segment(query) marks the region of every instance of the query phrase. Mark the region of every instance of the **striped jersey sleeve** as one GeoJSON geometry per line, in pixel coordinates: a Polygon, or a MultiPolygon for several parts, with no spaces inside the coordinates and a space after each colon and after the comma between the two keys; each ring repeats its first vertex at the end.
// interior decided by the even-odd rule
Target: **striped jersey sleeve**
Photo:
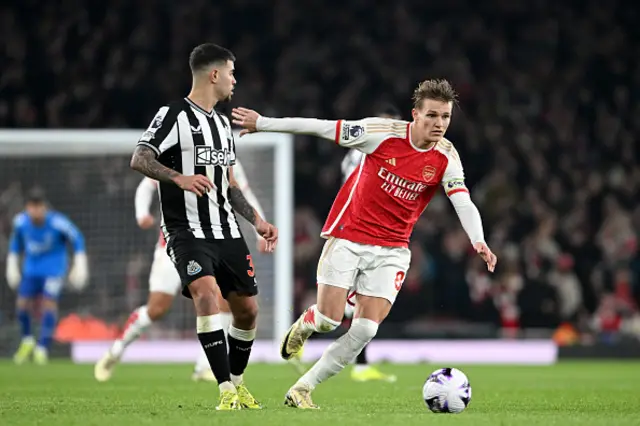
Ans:
{"type": "Polygon", "coordinates": [[[152,120],[149,126],[142,135],[137,144],[147,146],[154,150],[158,156],[170,148],[178,143],[178,137],[177,116],[181,108],[174,106],[163,106],[158,111],[152,120]]]}

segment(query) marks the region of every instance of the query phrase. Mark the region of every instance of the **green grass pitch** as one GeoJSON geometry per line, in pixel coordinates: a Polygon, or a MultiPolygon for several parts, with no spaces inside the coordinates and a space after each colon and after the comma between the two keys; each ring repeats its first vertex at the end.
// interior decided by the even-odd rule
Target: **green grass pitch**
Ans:
{"type": "Polygon", "coordinates": [[[215,384],[190,382],[191,365],[121,365],[109,383],[94,382],[91,365],[74,365],[68,362],[55,362],[45,367],[26,365],[18,367],[5,360],[0,363],[0,424],[8,426],[21,425],[73,426],[184,425],[332,426],[489,425],[605,425],[609,426],[640,425],[640,363],[625,362],[573,363],[565,362],[551,367],[499,366],[457,366],[469,376],[473,391],[473,398],[468,409],[460,415],[436,414],[429,412],[421,398],[421,388],[430,371],[443,366],[427,365],[383,365],[384,370],[399,375],[395,384],[352,382],[346,371],[322,385],[314,392],[314,399],[321,407],[320,411],[296,410],[282,406],[283,394],[298,376],[290,365],[251,364],[244,378],[254,394],[266,407],[261,411],[218,412],[214,410],[218,394],[215,384]]]}

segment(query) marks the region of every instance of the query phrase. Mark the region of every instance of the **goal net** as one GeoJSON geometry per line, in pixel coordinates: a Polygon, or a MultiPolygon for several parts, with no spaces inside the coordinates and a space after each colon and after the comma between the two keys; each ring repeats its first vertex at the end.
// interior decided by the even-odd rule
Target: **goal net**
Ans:
{"type": "MultiPolygon", "coordinates": [[[[76,293],[69,289],[64,292],[60,302],[60,319],[75,317],[95,319],[109,327],[120,327],[130,312],[146,302],[150,267],[159,231],[157,225],[150,230],[141,230],[137,225],[134,212],[134,195],[142,176],[128,168],[131,155],[142,130],[70,130],[5,130],[0,133],[0,269],[4,271],[12,217],[24,207],[24,193],[35,187],[42,188],[53,208],[62,212],[72,219],[84,234],[90,263],[90,282],[84,291],[76,293]]],[[[260,254],[256,248],[255,235],[250,225],[241,219],[244,234],[253,256],[258,279],[260,313],[257,339],[274,344],[285,333],[292,320],[292,273],[293,171],[291,139],[289,135],[266,133],[246,136],[237,141],[238,158],[244,167],[250,184],[269,220],[279,228],[279,244],[274,254],[260,254]]],[[[176,297],[170,312],[145,335],[144,341],[195,340],[195,321],[192,302],[182,297],[176,297]]],[[[15,293],[4,282],[0,289],[0,306],[4,319],[0,334],[3,341],[17,342],[16,330],[5,325],[13,323],[15,293]]],[[[159,220],[158,203],[155,199],[151,210],[159,220]]],[[[87,331],[89,340],[95,338],[87,331]]]]}

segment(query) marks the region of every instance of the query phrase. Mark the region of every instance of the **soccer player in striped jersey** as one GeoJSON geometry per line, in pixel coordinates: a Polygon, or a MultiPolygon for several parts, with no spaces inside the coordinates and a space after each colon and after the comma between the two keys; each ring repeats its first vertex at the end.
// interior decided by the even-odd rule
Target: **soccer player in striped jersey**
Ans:
{"type": "Polygon", "coordinates": [[[268,118],[246,108],[233,108],[234,123],[244,128],[240,135],[258,131],[308,134],[333,141],[343,147],[357,149],[366,154],[358,169],[351,174],[337,195],[321,234],[327,239],[318,263],[318,303],[310,307],[295,321],[283,339],[280,350],[282,357],[287,360],[299,353],[307,339],[315,332],[326,333],[336,329],[341,324],[348,295],[355,290],[356,307],[350,330],[330,345],[319,360],[285,394],[285,404],[294,408],[317,409],[310,395],[318,385],[343,370],[376,335],[380,324],[387,316],[404,281],[410,262],[409,239],[415,224],[440,187],[444,188],[474,249],[486,263],[489,271],[494,272],[497,259],[485,242],[482,220],[465,184],[463,167],[459,155],[451,142],[444,137],[451,119],[456,93],[446,80],[425,80],[415,89],[411,122],[376,117],[353,121],[343,120],[322,120],[310,118],[268,118]]]}
{"type": "MultiPolygon", "coordinates": [[[[166,251],[166,244],[164,236],[160,233],[155,249],[149,279],[149,296],[146,304],[138,308],[131,313],[120,336],[94,367],[94,375],[97,381],[106,381],[110,379],[117,364],[123,355],[127,347],[141,336],[151,324],[162,318],[169,310],[176,295],[180,293],[181,287],[181,280],[171,260],[166,251]]],[[[138,225],[143,229],[149,229],[155,225],[155,219],[150,210],[154,195],[157,194],[157,181],[146,177],[141,180],[135,194],[135,214],[138,225]]],[[[234,171],[235,177],[246,198],[264,218],[263,210],[257,198],[250,187],[244,170],[241,164],[237,159],[234,171]]],[[[192,376],[192,380],[216,381],[204,351],[200,351],[192,376]]],[[[226,335],[232,320],[232,315],[228,304],[224,298],[220,297],[218,301],[221,311],[223,330],[226,335]]],[[[258,250],[262,252],[266,251],[266,241],[257,234],[258,250]]]]}
{"type": "Polygon", "coordinates": [[[198,45],[190,54],[189,63],[192,73],[192,89],[188,96],[160,108],[147,130],[142,135],[132,156],[131,167],[146,176],[158,181],[162,216],[161,225],[167,244],[167,250],[181,278],[183,295],[193,300],[196,316],[196,332],[218,383],[220,394],[217,410],[260,409],[261,405],[250,393],[244,381],[244,372],[247,366],[256,332],[258,284],[252,258],[238,225],[236,214],[243,216],[266,241],[266,251],[274,251],[278,236],[277,229],[265,220],[246,199],[234,175],[233,168],[236,162],[235,142],[228,118],[214,109],[217,103],[231,98],[236,81],[234,74],[235,56],[228,50],[211,43],[198,45]],[[218,302],[220,295],[228,301],[233,317],[226,340],[218,302]]]}

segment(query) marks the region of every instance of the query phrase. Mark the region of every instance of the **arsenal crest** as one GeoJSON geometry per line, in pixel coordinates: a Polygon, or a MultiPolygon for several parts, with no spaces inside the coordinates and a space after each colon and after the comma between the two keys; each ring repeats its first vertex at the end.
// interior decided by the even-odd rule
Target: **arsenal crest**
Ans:
{"type": "Polygon", "coordinates": [[[435,177],[437,170],[435,167],[431,166],[425,166],[422,172],[423,179],[428,183],[429,182],[435,177]]]}

